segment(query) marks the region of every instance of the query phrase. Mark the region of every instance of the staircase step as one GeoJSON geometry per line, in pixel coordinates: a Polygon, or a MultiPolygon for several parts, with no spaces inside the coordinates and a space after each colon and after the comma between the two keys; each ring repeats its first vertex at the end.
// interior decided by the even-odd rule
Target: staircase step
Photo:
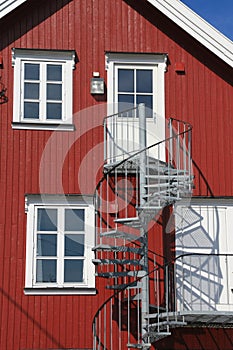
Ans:
{"type": "Polygon", "coordinates": [[[146,174],[145,177],[148,178],[158,180],[158,179],[163,180],[167,180],[167,181],[171,179],[175,179],[176,181],[183,180],[188,180],[193,179],[193,176],[184,175],[168,174],[146,174]]]}
{"type": "Polygon", "coordinates": [[[148,190],[156,188],[155,189],[163,188],[163,192],[164,190],[164,188],[168,190],[173,189],[177,189],[186,187],[192,184],[192,181],[181,181],[173,180],[175,181],[170,180],[169,182],[155,183],[150,183],[146,185],[144,185],[145,189],[146,187],[147,189],[148,190]]]}
{"type": "Polygon", "coordinates": [[[139,219],[139,217],[131,217],[127,218],[119,218],[114,220],[115,223],[124,224],[124,225],[136,228],[140,228],[142,227],[141,223],[139,219]]]}
{"type": "Polygon", "coordinates": [[[144,338],[152,337],[156,339],[157,341],[166,337],[170,336],[171,334],[171,332],[148,332],[144,334],[143,337],[144,338]]]}
{"type": "Polygon", "coordinates": [[[112,230],[110,231],[102,232],[100,235],[100,237],[108,237],[121,238],[125,239],[129,241],[137,240],[139,237],[136,235],[128,233],[121,231],[116,230],[112,230]]]}
{"type": "Polygon", "coordinates": [[[139,343],[134,344],[132,343],[128,343],[127,346],[129,348],[140,349],[144,349],[148,348],[148,350],[151,346],[151,344],[149,343],[145,343],[137,344],[139,343]]]}
{"type": "Polygon", "coordinates": [[[94,251],[99,251],[97,250],[106,251],[127,252],[131,252],[136,254],[143,255],[144,253],[142,248],[138,248],[122,246],[113,246],[105,244],[100,244],[91,249],[94,251]]]}
{"type": "Polygon", "coordinates": [[[106,288],[107,289],[117,290],[128,289],[126,290],[131,289],[137,289],[137,290],[142,287],[142,283],[139,281],[135,281],[128,284],[121,284],[107,285],[106,288]]]}
{"type": "Polygon", "coordinates": [[[132,259],[93,259],[92,262],[97,265],[101,264],[106,265],[117,265],[115,264],[124,265],[131,265],[138,266],[143,265],[140,262],[140,260],[132,259]]]}
{"type": "Polygon", "coordinates": [[[140,270],[138,271],[129,271],[111,272],[106,272],[96,273],[95,275],[99,277],[109,278],[126,277],[135,277],[139,278],[145,276],[145,271],[140,270]]]}
{"type": "Polygon", "coordinates": [[[173,327],[177,326],[175,327],[186,326],[187,324],[187,322],[179,321],[169,321],[165,320],[167,321],[156,322],[158,323],[149,324],[149,328],[150,328],[158,327],[163,328],[168,326],[173,327]]]}

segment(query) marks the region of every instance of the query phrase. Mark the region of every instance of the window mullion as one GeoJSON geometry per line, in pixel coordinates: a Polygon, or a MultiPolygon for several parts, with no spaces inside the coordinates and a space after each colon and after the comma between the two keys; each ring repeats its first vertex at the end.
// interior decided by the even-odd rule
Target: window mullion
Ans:
{"type": "Polygon", "coordinates": [[[137,95],[136,90],[137,92],[136,80],[136,76],[137,68],[134,68],[134,107],[138,106],[137,105],[137,95]]]}
{"type": "Polygon", "coordinates": [[[58,210],[58,223],[57,240],[58,244],[57,253],[57,281],[58,285],[63,285],[64,281],[63,277],[64,263],[64,209],[63,207],[59,207],[58,210]]]}
{"type": "Polygon", "coordinates": [[[47,92],[46,85],[46,69],[47,65],[45,62],[41,62],[40,65],[40,120],[45,121],[46,121],[46,90],[47,92]]]}

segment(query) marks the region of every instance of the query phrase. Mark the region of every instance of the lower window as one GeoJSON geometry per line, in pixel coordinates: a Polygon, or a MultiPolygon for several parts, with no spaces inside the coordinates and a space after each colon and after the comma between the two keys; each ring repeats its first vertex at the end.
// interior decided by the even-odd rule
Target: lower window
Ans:
{"type": "Polygon", "coordinates": [[[27,251],[26,274],[26,284],[25,293],[30,292],[30,289],[34,289],[38,292],[43,292],[44,288],[52,293],[56,289],[63,289],[70,293],[75,288],[77,294],[77,288],[82,292],[89,291],[95,287],[94,266],[92,262],[93,256],[92,248],[94,245],[94,209],[88,196],[85,200],[80,196],[43,196],[43,197],[32,195],[27,197],[27,251]]]}

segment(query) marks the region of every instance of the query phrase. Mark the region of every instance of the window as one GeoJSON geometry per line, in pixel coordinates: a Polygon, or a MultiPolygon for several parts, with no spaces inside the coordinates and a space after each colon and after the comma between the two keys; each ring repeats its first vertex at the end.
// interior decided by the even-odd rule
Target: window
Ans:
{"type": "Polygon", "coordinates": [[[94,256],[92,250],[94,243],[94,210],[93,206],[90,202],[90,198],[83,199],[81,196],[67,196],[63,197],[55,196],[44,196],[41,198],[35,195],[28,195],[27,199],[27,252],[26,275],[26,286],[25,291],[34,294],[47,293],[48,291],[56,293],[55,289],[63,289],[62,293],[80,293],[91,293],[95,287],[94,268],[92,261],[94,256]]]}
{"type": "Polygon", "coordinates": [[[149,117],[153,117],[154,102],[154,98],[155,94],[153,93],[155,70],[154,72],[154,67],[149,68],[143,67],[131,66],[130,67],[120,65],[116,65],[116,72],[117,76],[116,83],[116,101],[122,105],[121,109],[124,108],[123,106],[128,104],[132,106],[136,106],[141,103],[145,103],[146,108],[150,112],[145,116],[149,117]]]}
{"type": "Polygon", "coordinates": [[[53,51],[39,50],[13,49],[14,81],[14,95],[13,128],[26,128],[49,129],[54,129],[59,126],[59,130],[73,130],[72,119],[72,71],[75,61],[75,55],[74,51],[53,51]]]}
{"type": "Polygon", "coordinates": [[[176,249],[176,279],[177,303],[178,309],[183,311],[198,310],[210,312],[217,311],[224,312],[232,310],[233,302],[233,294],[231,290],[233,286],[233,244],[232,235],[233,213],[233,198],[229,197],[223,198],[208,198],[194,197],[188,204],[185,200],[177,202],[175,207],[176,249]]]}
{"type": "Polygon", "coordinates": [[[112,112],[117,112],[118,104],[124,104],[132,107],[144,102],[147,108],[152,112],[147,115],[147,117],[156,117],[156,115],[164,116],[164,73],[166,70],[167,55],[163,54],[147,54],[115,53],[106,53],[106,66],[108,74],[108,102],[115,104],[115,110],[112,112]]]}

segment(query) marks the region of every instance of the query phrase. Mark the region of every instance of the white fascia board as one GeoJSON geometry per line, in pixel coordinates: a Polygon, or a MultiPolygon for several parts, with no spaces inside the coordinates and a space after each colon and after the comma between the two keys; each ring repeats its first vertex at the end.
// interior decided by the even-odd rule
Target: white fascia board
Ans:
{"type": "Polygon", "coordinates": [[[27,0],[0,0],[0,19],[2,18],[19,6],[27,0]]]}
{"type": "Polygon", "coordinates": [[[203,45],[228,64],[233,68],[233,42],[216,29],[210,24],[188,7],[179,0],[146,0],[179,26],[203,45]]]}

